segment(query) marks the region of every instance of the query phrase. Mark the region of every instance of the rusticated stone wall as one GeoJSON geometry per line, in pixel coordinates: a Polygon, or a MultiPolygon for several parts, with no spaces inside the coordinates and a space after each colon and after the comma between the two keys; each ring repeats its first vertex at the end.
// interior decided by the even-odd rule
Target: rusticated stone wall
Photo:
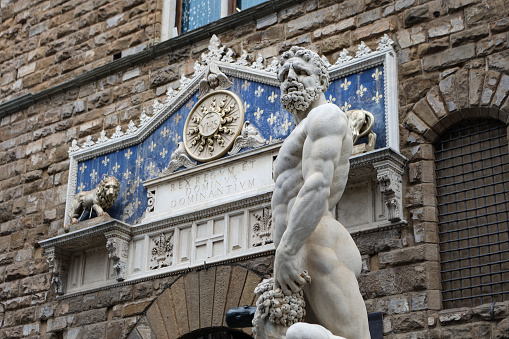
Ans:
{"type": "MultiPolygon", "coordinates": [[[[363,0],[309,0],[261,20],[248,22],[219,35],[221,42],[239,53],[244,49],[253,55],[259,53],[268,60],[295,45],[306,46],[326,55],[332,63],[344,47],[354,52],[360,40],[372,48],[384,33],[397,42],[401,152],[409,159],[404,180],[405,193],[404,214],[409,223],[401,228],[355,236],[365,263],[360,285],[369,312],[384,311],[384,338],[509,338],[508,304],[502,303],[462,309],[441,310],[437,217],[434,183],[433,141],[456,121],[473,116],[493,117],[507,123],[509,107],[509,6],[506,0],[363,0]]],[[[51,289],[47,263],[37,242],[54,236],[63,223],[68,169],[67,150],[73,137],[83,140],[91,134],[96,139],[103,128],[110,134],[118,124],[125,127],[131,119],[136,122],[143,109],[149,110],[154,98],[164,99],[167,87],[176,87],[181,74],[191,75],[195,61],[209,44],[207,39],[146,62],[135,64],[126,69],[50,96],[1,119],[0,126],[0,338],[34,337],[51,338],[121,338],[127,335],[158,297],[172,292],[168,288],[174,282],[192,278],[172,276],[94,292],[59,300],[51,289]]],[[[0,104],[26,93],[38,93],[112,61],[115,55],[124,57],[158,41],[161,1],[53,1],[1,0],[0,15],[0,104]]],[[[270,274],[272,256],[238,264],[261,274],[270,274]]]]}

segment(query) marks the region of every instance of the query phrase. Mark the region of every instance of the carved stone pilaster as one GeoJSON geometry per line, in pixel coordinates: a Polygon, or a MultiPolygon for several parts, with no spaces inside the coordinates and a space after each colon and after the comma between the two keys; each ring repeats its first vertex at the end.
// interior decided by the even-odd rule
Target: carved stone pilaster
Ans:
{"type": "Polygon", "coordinates": [[[67,277],[69,265],[70,254],[63,250],[59,249],[55,247],[52,247],[45,249],[47,256],[47,260],[49,264],[49,271],[51,275],[51,283],[53,287],[56,294],[63,295],[66,290],[67,277]]]}
{"type": "Polygon", "coordinates": [[[401,164],[390,159],[386,159],[382,161],[374,163],[373,165],[377,172],[377,179],[380,185],[380,190],[384,198],[384,200],[387,210],[388,216],[388,220],[392,222],[397,222],[402,220],[402,179],[404,168],[401,164]]]}
{"type": "Polygon", "coordinates": [[[113,267],[116,273],[116,280],[121,281],[125,280],[126,276],[126,271],[128,256],[130,236],[124,233],[116,231],[106,232],[105,235],[107,239],[106,247],[108,251],[108,256],[113,262],[113,267]]]}

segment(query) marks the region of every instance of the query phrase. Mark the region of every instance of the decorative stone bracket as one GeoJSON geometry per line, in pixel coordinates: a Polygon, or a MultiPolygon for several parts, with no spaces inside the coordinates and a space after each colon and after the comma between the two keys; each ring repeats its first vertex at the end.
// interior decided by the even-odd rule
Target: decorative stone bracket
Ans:
{"type": "Polygon", "coordinates": [[[131,238],[130,236],[118,230],[111,231],[103,233],[107,237],[106,247],[108,251],[108,256],[113,262],[113,267],[116,273],[116,280],[121,281],[125,280],[126,276],[126,271],[128,256],[129,242],[131,238]]]}
{"type": "Polygon", "coordinates": [[[61,295],[65,293],[66,289],[67,276],[68,272],[69,264],[69,259],[70,257],[69,252],[53,246],[45,249],[47,256],[47,260],[49,264],[49,271],[51,275],[51,283],[53,286],[55,293],[61,295]]]}
{"type": "Polygon", "coordinates": [[[377,172],[377,179],[380,185],[380,190],[384,198],[384,200],[388,213],[388,220],[391,222],[397,222],[402,220],[402,178],[404,171],[404,166],[390,158],[382,161],[373,163],[374,168],[377,172]]]}

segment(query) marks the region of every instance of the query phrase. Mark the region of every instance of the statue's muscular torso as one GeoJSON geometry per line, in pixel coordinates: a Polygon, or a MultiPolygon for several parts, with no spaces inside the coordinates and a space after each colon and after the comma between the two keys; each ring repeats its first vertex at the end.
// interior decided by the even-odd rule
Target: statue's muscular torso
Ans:
{"type": "Polygon", "coordinates": [[[340,148],[336,145],[325,144],[319,143],[310,147],[332,147],[337,155],[333,160],[333,176],[326,208],[327,214],[331,213],[341,197],[346,185],[349,169],[349,157],[352,147],[351,134],[348,128],[348,121],[346,115],[336,106],[332,104],[324,104],[314,109],[309,113],[308,118],[303,119],[286,139],[281,148],[274,166],[274,174],[275,186],[273,200],[273,215],[275,222],[275,243],[277,248],[282,235],[286,229],[290,213],[297,197],[304,184],[303,168],[306,164],[306,159],[302,159],[304,155],[304,145],[310,133],[310,129],[320,127],[309,123],[310,119],[313,115],[326,113],[324,117],[331,124],[337,124],[337,126],[329,126],[342,134],[338,136],[342,140],[340,148]]]}

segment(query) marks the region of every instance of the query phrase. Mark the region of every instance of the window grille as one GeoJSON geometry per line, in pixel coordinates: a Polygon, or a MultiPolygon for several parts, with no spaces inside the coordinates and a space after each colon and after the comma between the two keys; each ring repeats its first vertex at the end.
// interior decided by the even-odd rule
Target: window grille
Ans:
{"type": "Polygon", "coordinates": [[[436,181],[439,224],[442,288],[443,308],[469,307],[509,299],[509,168],[508,145],[506,126],[497,120],[465,120],[448,131],[435,146],[436,181]]]}

